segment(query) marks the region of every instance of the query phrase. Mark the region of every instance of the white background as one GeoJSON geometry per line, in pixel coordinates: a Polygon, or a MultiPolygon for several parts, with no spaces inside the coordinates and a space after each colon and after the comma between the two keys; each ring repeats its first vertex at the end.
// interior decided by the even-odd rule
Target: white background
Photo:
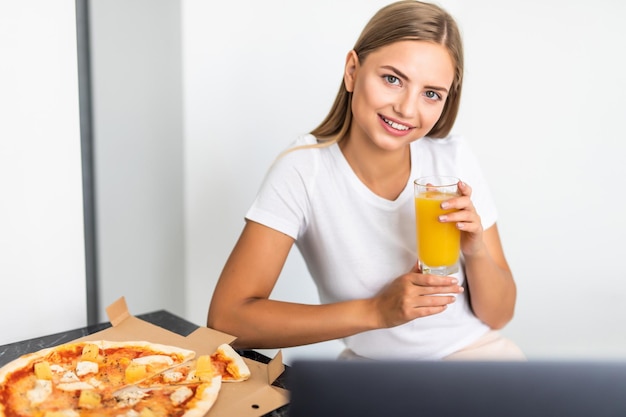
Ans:
{"type": "MultiPolygon", "coordinates": [[[[327,112],[339,86],[344,59],[368,18],[387,2],[374,0],[217,2],[205,0],[96,0],[92,2],[93,35],[97,192],[101,303],[103,307],[125,294],[133,314],[163,308],[203,325],[212,291],[222,267],[243,226],[243,218],[272,159],[298,135],[313,129],[327,112]]],[[[466,75],[461,112],[455,131],[466,135],[482,163],[500,209],[499,228],[519,289],[516,317],[504,332],[518,343],[531,358],[626,358],[625,275],[621,264],[626,229],[622,183],[626,150],[623,130],[626,63],[621,45],[626,36],[626,4],[617,0],[580,1],[541,0],[502,2],[495,0],[441,1],[457,19],[465,39],[466,75]]],[[[316,291],[297,252],[293,252],[273,295],[277,298],[317,303],[316,291]]],[[[334,356],[341,347],[333,342],[285,351],[287,362],[298,356],[334,356]]],[[[15,188],[21,167],[14,163],[2,180],[15,188]]],[[[12,259],[5,243],[1,260],[12,259]]],[[[7,137],[3,130],[0,144],[5,148],[7,137]]],[[[3,208],[1,225],[9,224],[3,208]]],[[[53,70],[47,66],[38,69],[45,74],[53,70]]],[[[25,132],[16,126],[9,134],[25,132]]]]}
{"type": "Polygon", "coordinates": [[[11,342],[84,326],[86,322],[86,298],[83,223],[83,215],[76,45],[76,23],[74,2],[39,0],[12,2],[0,0],[0,284],[0,345],[11,342]]]}

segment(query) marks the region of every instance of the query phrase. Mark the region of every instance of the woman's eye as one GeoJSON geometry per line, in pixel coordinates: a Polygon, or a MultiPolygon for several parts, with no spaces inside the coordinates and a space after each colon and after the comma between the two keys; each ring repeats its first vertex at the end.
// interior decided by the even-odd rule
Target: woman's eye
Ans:
{"type": "Polygon", "coordinates": [[[430,90],[425,92],[426,97],[430,99],[439,100],[441,99],[441,95],[434,91],[430,90]]]}
{"type": "Polygon", "coordinates": [[[396,85],[400,83],[400,79],[398,77],[391,75],[386,75],[382,77],[390,84],[396,85]]]}

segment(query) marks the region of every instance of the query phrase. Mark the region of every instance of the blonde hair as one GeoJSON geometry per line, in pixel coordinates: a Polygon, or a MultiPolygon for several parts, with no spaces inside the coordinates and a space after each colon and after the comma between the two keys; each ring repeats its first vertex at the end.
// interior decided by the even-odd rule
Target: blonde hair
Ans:
{"type": "MultiPolygon", "coordinates": [[[[462,41],[458,27],[451,15],[437,5],[411,0],[402,0],[383,7],[373,16],[364,28],[353,49],[362,62],[372,52],[391,43],[402,40],[416,40],[434,42],[445,46],[448,50],[455,66],[455,76],[440,118],[427,135],[436,138],[441,138],[448,135],[454,124],[459,109],[464,67],[462,41]]],[[[310,133],[319,139],[319,146],[326,146],[341,141],[349,133],[352,116],[351,102],[353,94],[346,90],[345,84],[342,80],[337,96],[326,118],[310,133]]]]}

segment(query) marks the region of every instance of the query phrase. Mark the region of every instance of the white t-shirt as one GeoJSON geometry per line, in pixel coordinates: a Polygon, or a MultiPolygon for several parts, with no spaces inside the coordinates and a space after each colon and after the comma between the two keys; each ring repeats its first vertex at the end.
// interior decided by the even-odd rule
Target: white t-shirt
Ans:
{"type": "MultiPolygon", "coordinates": [[[[262,224],[293,237],[317,286],[321,303],[328,303],[371,297],[390,281],[411,270],[416,262],[416,246],[413,179],[428,175],[449,175],[458,177],[472,187],[472,200],[486,230],[495,223],[497,214],[491,195],[475,157],[462,136],[450,136],[443,139],[421,138],[411,144],[411,176],[400,196],[393,202],[375,194],[361,182],[349,165],[337,144],[326,147],[292,151],[279,158],[270,169],[246,218],[262,224]]],[[[396,327],[365,332],[344,339],[345,344],[358,355],[379,359],[392,358],[439,359],[471,343],[490,329],[470,311],[467,290],[441,314],[420,318],[396,327]]],[[[296,140],[293,146],[317,143],[311,134],[296,140]]],[[[462,269],[455,275],[463,284],[464,276],[462,269]]]]}

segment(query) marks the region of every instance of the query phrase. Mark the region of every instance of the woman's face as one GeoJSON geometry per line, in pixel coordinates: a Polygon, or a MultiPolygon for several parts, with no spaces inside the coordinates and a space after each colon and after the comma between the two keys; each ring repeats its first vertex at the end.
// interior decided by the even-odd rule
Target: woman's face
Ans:
{"type": "Polygon", "coordinates": [[[393,43],[373,51],[361,62],[353,50],[348,55],[344,77],[347,89],[353,93],[352,102],[353,117],[349,139],[366,140],[383,150],[393,151],[402,148],[409,143],[426,135],[433,127],[441,115],[454,77],[455,70],[453,62],[446,48],[439,44],[423,41],[407,40],[393,43]]]}

